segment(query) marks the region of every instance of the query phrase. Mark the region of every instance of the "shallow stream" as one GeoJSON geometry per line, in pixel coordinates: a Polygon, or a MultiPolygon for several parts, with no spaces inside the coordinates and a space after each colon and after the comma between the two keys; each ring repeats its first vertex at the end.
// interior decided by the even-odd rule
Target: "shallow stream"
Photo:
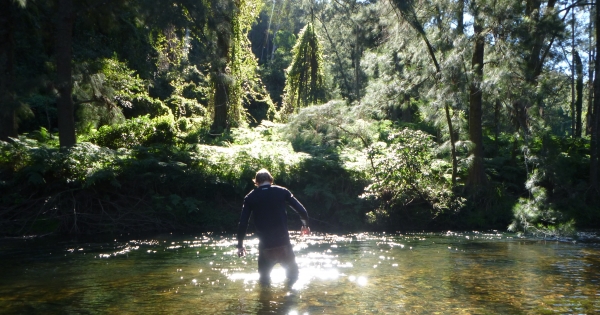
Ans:
{"type": "Polygon", "coordinates": [[[600,314],[600,242],[563,241],[523,238],[514,235],[494,232],[442,233],[325,235],[293,236],[297,261],[300,267],[300,278],[292,287],[286,283],[284,270],[278,266],[273,270],[271,287],[257,285],[257,240],[250,236],[247,242],[248,256],[237,258],[233,235],[160,235],[151,238],[135,239],[126,236],[101,242],[61,241],[45,238],[0,240],[0,314],[322,314],[600,314]]]}

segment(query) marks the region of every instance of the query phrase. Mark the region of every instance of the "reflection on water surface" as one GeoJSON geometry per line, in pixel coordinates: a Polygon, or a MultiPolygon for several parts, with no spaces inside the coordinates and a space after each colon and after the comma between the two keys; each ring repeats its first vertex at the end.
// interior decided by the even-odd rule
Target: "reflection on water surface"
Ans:
{"type": "Polygon", "coordinates": [[[175,314],[454,314],[589,314],[600,313],[600,246],[596,243],[563,242],[521,238],[499,233],[450,233],[374,234],[292,236],[301,276],[292,287],[285,282],[285,271],[279,266],[273,270],[271,287],[262,287],[258,284],[257,263],[257,240],[251,237],[246,243],[249,248],[247,257],[237,258],[233,236],[174,236],[170,235],[141,240],[112,240],[108,242],[62,242],[45,239],[1,240],[0,248],[0,313],[5,314],[175,314]]]}

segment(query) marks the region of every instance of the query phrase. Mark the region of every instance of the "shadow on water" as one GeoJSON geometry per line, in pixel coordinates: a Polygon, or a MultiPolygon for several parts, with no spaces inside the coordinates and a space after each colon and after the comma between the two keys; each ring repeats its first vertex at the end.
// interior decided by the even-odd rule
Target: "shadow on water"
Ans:
{"type": "Polygon", "coordinates": [[[600,313],[600,242],[579,243],[520,238],[510,234],[494,233],[449,233],[385,234],[372,233],[343,235],[318,234],[308,237],[292,236],[300,274],[298,281],[291,286],[286,284],[285,272],[279,265],[273,270],[271,286],[258,285],[257,262],[257,240],[251,236],[248,242],[248,256],[241,258],[236,257],[234,236],[230,235],[215,235],[181,236],[163,235],[146,238],[128,238],[76,241],[47,238],[0,240],[0,314],[7,314],[256,314],[432,314],[489,314],[600,313]]]}

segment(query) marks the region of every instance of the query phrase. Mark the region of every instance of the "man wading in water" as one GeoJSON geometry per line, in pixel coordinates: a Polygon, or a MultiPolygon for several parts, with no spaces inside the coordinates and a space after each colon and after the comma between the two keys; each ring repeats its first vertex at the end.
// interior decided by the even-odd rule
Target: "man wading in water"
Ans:
{"type": "Polygon", "coordinates": [[[238,246],[238,256],[242,258],[246,253],[243,243],[246,232],[250,215],[253,214],[254,222],[259,240],[259,246],[258,269],[260,277],[259,281],[263,284],[269,284],[271,271],[275,264],[280,263],[286,270],[288,281],[293,284],[298,278],[298,267],[292,247],[287,226],[286,202],[298,213],[302,222],[301,235],[310,234],[308,226],[308,215],[306,209],[292,194],[288,189],[273,184],[273,178],[267,169],[261,169],[256,174],[254,182],[257,187],[245,197],[237,234],[238,246]]]}

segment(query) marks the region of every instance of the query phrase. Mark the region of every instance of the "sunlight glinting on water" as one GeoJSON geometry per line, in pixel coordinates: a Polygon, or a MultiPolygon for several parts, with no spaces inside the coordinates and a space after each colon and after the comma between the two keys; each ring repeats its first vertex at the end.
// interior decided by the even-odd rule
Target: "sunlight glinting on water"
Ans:
{"type": "MultiPolygon", "coordinates": [[[[300,276],[291,289],[298,290],[305,288],[313,279],[326,280],[336,280],[340,275],[337,269],[329,269],[307,268],[300,268],[300,276]]],[[[244,273],[239,272],[228,275],[228,278],[233,281],[241,280],[246,284],[250,284],[254,285],[259,280],[259,276],[258,272],[244,273]]],[[[278,266],[273,269],[271,273],[271,284],[277,285],[285,283],[286,279],[286,272],[284,268],[278,266]]]]}
{"type": "Polygon", "coordinates": [[[272,285],[266,288],[259,285],[257,268],[258,238],[250,234],[244,243],[248,255],[238,259],[235,237],[209,234],[186,238],[161,235],[149,240],[128,240],[66,245],[58,250],[66,263],[56,264],[55,248],[46,251],[47,262],[6,254],[7,266],[0,292],[7,300],[0,299],[0,308],[13,313],[25,313],[29,309],[67,310],[72,313],[85,313],[101,305],[110,313],[155,312],[160,309],[169,313],[186,313],[193,309],[206,313],[233,310],[246,314],[333,314],[372,313],[391,314],[406,313],[423,314],[437,311],[443,314],[517,314],[528,313],[591,314],[600,312],[599,271],[600,262],[598,246],[536,239],[528,239],[496,231],[484,232],[447,232],[439,233],[416,233],[406,234],[362,233],[340,236],[315,233],[307,237],[291,231],[291,236],[301,275],[292,288],[286,287],[286,271],[278,264],[272,271],[272,285]],[[141,298],[152,298],[157,303],[145,304],[141,298]]]}
{"type": "MultiPolygon", "coordinates": [[[[343,262],[337,259],[337,255],[331,255],[331,249],[327,249],[322,252],[312,252],[302,255],[297,255],[296,260],[300,271],[298,280],[294,284],[292,289],[297,290],[305,288],[313,281],[333,281],[343,277],[347,277],[346,273],[341,273],[339,269],[345,269],[349,271],[354,267],[352,262],[349,261],[343,262]]],[[[352,242],[352,237],[341,237],[333,235],[322,235],[318,236],[299,236],[293,237],[294,251],[297,253],[311,246],[325,244],[329,244],[331,248],[337,249],[340,243],[347,242],[352,242]]],[[[230,280],[235,281],[240,280],[246,284],[253,285],[258,281],[259,277],[258,273],[254,270],[251,272],[244,272],[224,273],[230,280]]],[[[284,283],[286,279],[285,269],[277,265],[271,272],[271,282],[276,285],[284,283]]],[[[246,243],[248,256],[258,255],[258,242],[255,238],[246,243]]],[[[348,280],[355,283],[360,286],[368,285],[366,276],[349,276],[348,280]]],[[[230,255],[237,254],[236,250],[226,253],[230,255]]]]}

